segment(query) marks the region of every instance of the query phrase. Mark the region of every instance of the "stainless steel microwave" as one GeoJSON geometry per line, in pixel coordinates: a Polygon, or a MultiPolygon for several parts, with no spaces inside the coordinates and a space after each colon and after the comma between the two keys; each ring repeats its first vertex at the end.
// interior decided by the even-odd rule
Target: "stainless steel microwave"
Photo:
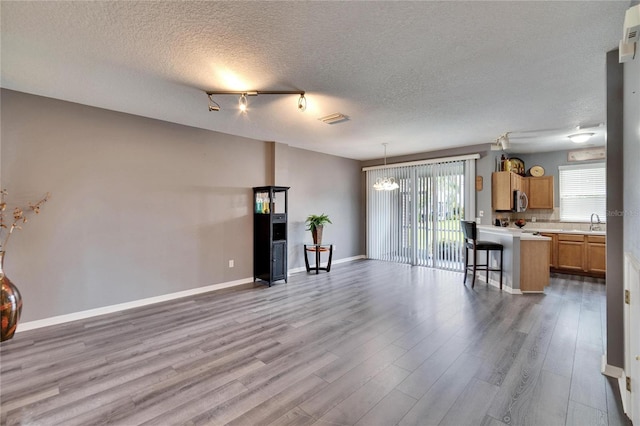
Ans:
{"type": "Polygon", "coordinates": [[[513,211],[518,212],[526,212],[528,205],[528,198],[526,194],[522,191],[518,190],[513,190],[513,211]]]}

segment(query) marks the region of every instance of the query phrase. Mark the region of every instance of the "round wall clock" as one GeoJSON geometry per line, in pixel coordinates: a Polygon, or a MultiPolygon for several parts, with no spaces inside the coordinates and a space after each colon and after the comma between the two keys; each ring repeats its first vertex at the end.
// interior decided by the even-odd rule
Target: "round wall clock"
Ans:
{"type": "Polygon", "coordinates": [[[540,177],[544,175],[545,171],[543,167],[539,165],[535,165],[531,167],[529,171],[531,175],[532,176],[536,177],[540,177]]]}

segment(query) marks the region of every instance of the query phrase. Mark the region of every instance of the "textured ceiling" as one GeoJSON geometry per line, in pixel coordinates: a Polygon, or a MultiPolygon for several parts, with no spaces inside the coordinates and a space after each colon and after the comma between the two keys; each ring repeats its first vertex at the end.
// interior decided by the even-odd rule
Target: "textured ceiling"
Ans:
{"type": "MultiPolygon", "coordinates": [[[[493,142],[502,133],[512,131],[513,149],[519,152],[565,148],[566,136],[576,126],[605,122],[605,54],[618,47],[627,1],[468,2],[104,2],[1,2],[1,87],[262,140],[282,142],[296,147],[362,160],[382,157],[382,143],[388,143],[388,156],[493,142]],[[238,113],[236,96],[215,97],[223,110],[209,113],[205,90],[306,90],[308,102],[307,112],[297,112],[295,95],[250,97],[248,114],[238,113]],[[337,112],[347,115],[351,120],[335,125],[323,124],[317,118],[337,112]],[[562,129],[539,135],[531,130],[562,129]]],[[[604,143],[604,129],[599,129],[594,143],[604,143]]]]}

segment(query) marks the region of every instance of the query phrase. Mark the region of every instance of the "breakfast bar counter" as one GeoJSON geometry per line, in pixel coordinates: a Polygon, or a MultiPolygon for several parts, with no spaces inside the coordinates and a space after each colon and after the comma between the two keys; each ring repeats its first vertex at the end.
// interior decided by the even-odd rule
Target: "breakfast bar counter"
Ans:
{"type": "MultiPolygon", "coordinates": [[[[551,238],[524,232],[519,229],[484,225],[477,225],[478,240],[495,242],[503,245],[503,288],[507,291],[514,294],[531,293],[541,293],[549,283],[550,263],[550,250],[551,238]]],[[[493,258],[489,260],[492,265],[497,265],[499,260],[493,258]]],[[[500,284],[490,279],[489,284],[498,286],[500,284]]],[[[481,274],[477,278],[484,279],[481,274]]]]}

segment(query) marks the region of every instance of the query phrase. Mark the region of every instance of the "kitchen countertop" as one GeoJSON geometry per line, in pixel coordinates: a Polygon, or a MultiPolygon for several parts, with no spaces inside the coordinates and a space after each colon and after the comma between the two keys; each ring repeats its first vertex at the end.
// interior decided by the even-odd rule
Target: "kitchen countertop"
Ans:
{"type": "Polygon", "coordinates": [[[596,235],[606,236],[606,231],[600,231],[578,230],[573,229],[571,230],[556,229],[548,228],[532,228],[528,229],[524,229],[521,231],[530,233],[537,232],[554,233],[573,234],[596,235]]]}
{"type": "Polygon", "coordinates": [[[506,234],[511,235],[514,237],[519,237],[520,240],[551,240],[551,238],[533,234],[534,231],[530,232],[514,227],[499,227],[487,225],[478,225],[477,228],[480,231],[504,235],[506,234]]]}
{"type": "Polygon", "coordinates": [[[482,229],[486,231],[505,232],[518,233],[532,235],[537,232],[554,233],[573,234],[596,235],[605,236],[607,231],[599,231],[577,230],[574,229],[570,230],[557,229],[549,228],[526,228],[526,226],[522,229],[515,227],[511,226],[507,227],[499,227],[491,225],[478,225],[478,229],[482,229]]]}

